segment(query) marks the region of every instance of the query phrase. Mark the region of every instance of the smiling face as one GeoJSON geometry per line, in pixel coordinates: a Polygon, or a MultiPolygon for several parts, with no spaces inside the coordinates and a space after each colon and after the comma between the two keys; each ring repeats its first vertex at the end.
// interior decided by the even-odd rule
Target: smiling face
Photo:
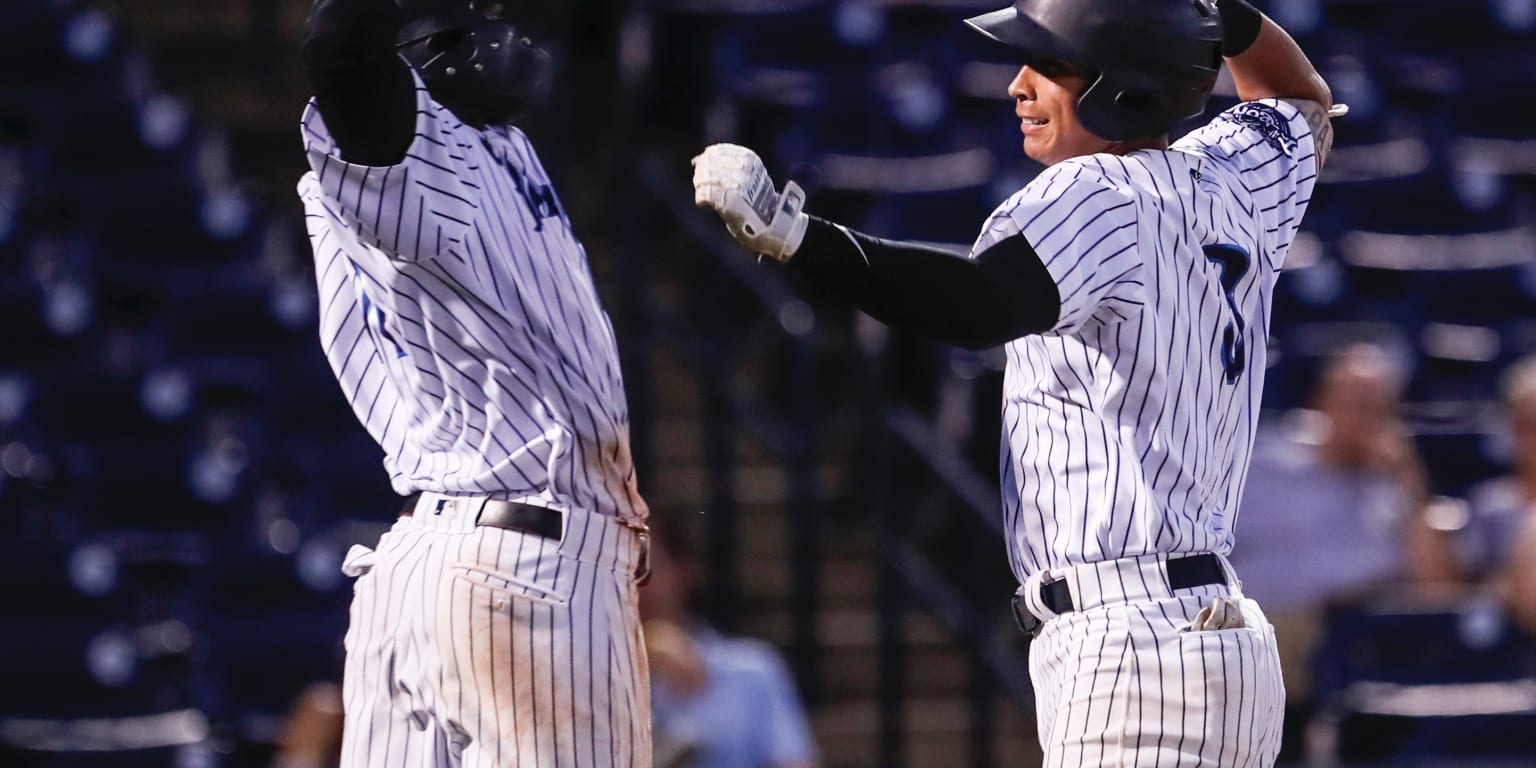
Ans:
{"type": "Polygon", "coordinates": [[[1079,122],[1076,106],[1081,96],[1098,78],[1097,74],[1063,62],[1044,60],[1023,66],[1009,86],[1008,93],[1016,102],[1016,114],[1021,120],[1021,131],[1024,135],[1023,148],[1027,156],[1047,166],[1072,158],[1104,152],[1119,155],[1142,149],[1166,149],[1168,135],[1162,134],[1132,141],[1112,142],[1093,133],[1079,122]]]}
{"type": "Polygon", "coordinates": [[[1024,150],[1027,156],[1045,165],[1052,165],[1070,158],[1110,150],[1114,145],[1089,131],[1080,124],[1076,112],[1076,102],[1091,82],[1091,74],[1061,62],[1046,61],[1023,66],[1007,90],[1016,103],[1016,113],[1020,119],[1024,150]]]}

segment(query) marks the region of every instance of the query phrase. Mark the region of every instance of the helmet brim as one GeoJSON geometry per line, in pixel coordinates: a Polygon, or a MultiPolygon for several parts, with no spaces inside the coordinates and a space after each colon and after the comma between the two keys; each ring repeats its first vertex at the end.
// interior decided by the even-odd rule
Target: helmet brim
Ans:
{"type": "Polygon", "coordinates": [[[1049,60],[1071,63],[1077,62],[1066,44],[1045,28],[1021,14],[1013,6],[968,18],[965,23],[981,34],[1020,52],[1026,62],[1049,60]]]}

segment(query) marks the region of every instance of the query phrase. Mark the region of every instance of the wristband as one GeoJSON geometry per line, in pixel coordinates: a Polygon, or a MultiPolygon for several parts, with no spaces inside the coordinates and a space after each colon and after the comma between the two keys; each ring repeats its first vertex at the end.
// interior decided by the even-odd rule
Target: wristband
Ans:
{"type": "Polygon", "coordinates": [[[1261,13],[1245,0],[1218,0],[1217,5],[1223,28],[1222,55],[1227,58],[1235,57],[1246,51],[1258,37],[1264,17],[1261,13]]]}

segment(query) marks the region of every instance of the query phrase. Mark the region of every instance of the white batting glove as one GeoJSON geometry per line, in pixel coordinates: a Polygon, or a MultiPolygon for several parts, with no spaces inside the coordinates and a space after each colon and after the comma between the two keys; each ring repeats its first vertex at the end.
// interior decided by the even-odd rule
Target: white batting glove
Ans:
{"type": "Polygon", "coordinates": [[[1240,628],[1246,625],[1242,612],[1241,598],[1227,598],[1216,596],[1209,606],[1202,608],[1193,622],[1191,630],[1196,632],[1240,628]]]}
{"type": "Polygon", "coordinates": [[[693,159],[696,205],[714,210],[720,215],[730,233],[739,243],[755,252],[786,262],[798,249],[806,232],[808,217],[802,211],[805,199],[802,189],[793,181],[787,183],[782,193],[777,191],[759,156],[748,148],[729,144],[714,144],[693,159]]]}

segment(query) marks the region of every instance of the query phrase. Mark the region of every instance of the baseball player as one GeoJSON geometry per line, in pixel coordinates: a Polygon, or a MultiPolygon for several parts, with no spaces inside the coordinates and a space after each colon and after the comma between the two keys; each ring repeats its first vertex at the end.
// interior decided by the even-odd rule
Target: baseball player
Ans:
{"type": "Polygon", "coordinates": [[[354,547],[343,568],[356,579],[344,674],[343,766],[644,766],[651,760],[648,677],[637,611],[637,583],[646,571],[645,503],[638,494],[629,447],[629,421],[613,331],[599,301],[584,253],[530,141],[509,122],[539,102],[549,85],[550,57],[529,40],[502,3],[470,0],[316,0],[303,40],[301,57],[315,96],[302,117],[302,135],[311,170],[299,184],[316,261],[323,347],[353,411],[381,446],[394,490],[407,497],[400,519],[373,549],[354,547]]]}
{"type": "Polygon", "coordinates": [[[1242,0],[1016,0],[1014,6],[968,20],[980,33],[1016,48],[1023,66],[1010,86],[1026,154],[1049,167],[995,210],[968,254],[876,239],[803,213],[803,193],[791,182],[779,193],[755,154],[741,147],[712,145],[695,160],[696,203],[717,211],[740,244],[804,272],[886,323],[973,349],[1006,344],[1001,471],[1008,554],[1017,578],[1016,616],[1034,639],[1029,657],[1047,766],[1241,766],[1273,764],[1279,747],[1283,692],[1271,626],[1226,562],[1258,415],[1272,290],[1330,144],[1330,91],[1288,34],[1242,0]],[[1224,57],[1243,102],[1170,145],[1174,122],[1202,113],[1224,57]]]}

